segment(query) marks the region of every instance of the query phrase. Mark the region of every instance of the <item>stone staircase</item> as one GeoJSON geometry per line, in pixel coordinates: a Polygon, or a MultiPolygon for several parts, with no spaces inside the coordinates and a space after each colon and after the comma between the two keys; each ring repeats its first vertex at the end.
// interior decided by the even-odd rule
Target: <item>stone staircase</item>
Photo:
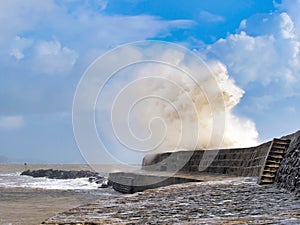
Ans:
{"type": "Polygon", "coordinates": [[[280,139],[274,138],[269,148],[268,152],[266,156],[265,163],[261,170],[260,175],[258,180],[258,184],[262,185],[263,184],[270,184],[274,183],[276,174],[282,160],[289,146],[290,142],[290,140],[286,139],[280,139]]]}

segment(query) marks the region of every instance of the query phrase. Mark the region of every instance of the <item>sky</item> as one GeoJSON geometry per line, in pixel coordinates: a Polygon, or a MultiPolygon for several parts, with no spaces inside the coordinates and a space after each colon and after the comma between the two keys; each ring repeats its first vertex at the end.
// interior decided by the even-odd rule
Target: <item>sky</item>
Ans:
{"type": "Polygon", "coordinates": [[[142,40],[160,40],[179,44],[208,58],[218,60],[226,66],[229,75],[245,93],[240,102],[234,109],[234,113],[245,118],[249,118],[254,122],[259,135],[258,141],[261,142],[290,133],[300,129],[300,88],[300,0],[243,0],[230,0],[226,1],[216,0],[205,1],[191,0],[163,0],[66,0],[62,1],[54,0],[41,1],[37,0],[13,0],[1,2],[0,15],[0,160],[7,159],[11,162],[52,163],[83,163],[84,161],[75,141],[72,124],[72,105],[76,88],[85,70],[96,58],[119,45],[142,40]]]}

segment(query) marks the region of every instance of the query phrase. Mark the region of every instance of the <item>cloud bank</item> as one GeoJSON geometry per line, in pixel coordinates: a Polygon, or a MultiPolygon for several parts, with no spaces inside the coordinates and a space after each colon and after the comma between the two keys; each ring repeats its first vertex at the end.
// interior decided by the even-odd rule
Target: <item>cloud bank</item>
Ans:
{"type": "MultiPolygon", "coordinates": [[[[254,83],[265,89],[272,93],[275,99],[299,95],[299,91],[297,87],[300,82],[299,78],[300,70],[300,34],[299,27],[300,16],[295,12],[300,10],[300,1],[282,1],[282,4],[276,5],[280,12],[275,12],[268,14],[258,14],[242,21],[240,25],[238,33],[234,34],[230,34],[225,38],[219,40],[213,44],[207,47],[207,51],[211,54],[218,57],[227,66],[229,73],[237,82],[240,85],[247,90],[251,91],[254,83]],[[276,91],[280,88],[280,92],[276,91]]],[[[263,95],[267,95],[265,92],[263,95]]]]}

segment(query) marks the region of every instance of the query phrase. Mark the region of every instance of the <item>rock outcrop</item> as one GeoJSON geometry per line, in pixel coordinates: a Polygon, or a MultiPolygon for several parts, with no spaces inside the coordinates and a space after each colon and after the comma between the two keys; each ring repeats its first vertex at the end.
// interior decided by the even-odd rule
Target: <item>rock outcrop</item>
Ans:
{"type": "Polygon", "coordinates": [[[282,161],[277,173],[275,183],[276,181],[277,186],[299,194],[300,192],[300,131],[299,131],[294,134],[286,136],[285,138],[287,138],[291,139],[291,143],[287,153],[282,161]]]}
{"type": "Polygon", "coordinates": [[[35,177],[44,177],[52,179],[71,179],[89,177],[99,177],[99,175],[97,172],[87,171],[89,170],[71,171],[60,170],[46,169],[42,169],[38,170],[27,170],[21,173],[21,175],[25,175],[35,177]]]}
{"type": "Polygon", "coordinates": [[[106,187],[108,186],[107,181],[108,180],[99,174],[99,173],[86,170],[74,171],[59,170],[47,169],[42,169],[38,170],[27,170],[21,173],[21,175],[25,175],[35,177],[45,177],[51,179],[69,179],[84,178],[88,178],[90,183],[96,183],[101,185],[98,187],[106,187]]]}

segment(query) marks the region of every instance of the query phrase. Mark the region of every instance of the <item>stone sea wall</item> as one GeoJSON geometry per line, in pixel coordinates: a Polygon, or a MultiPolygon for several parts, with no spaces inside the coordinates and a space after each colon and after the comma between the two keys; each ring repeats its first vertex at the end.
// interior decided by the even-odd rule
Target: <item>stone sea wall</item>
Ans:
{"type": "Polygon", "coordinates": [[[210,150],[183,151],[170,153],[164,153],[156,155],[149,155],[145,157],[143,169],[153,171],[166,171],[191,172],[204,172],[225,174],[239,176],[258,176],[267,156],[269,147],[272,142],[268,142],[255,147],[230,149],[210,150]]]}
{"type": "MultiPolygon", "coordinates": [[[[188,173],[199,172],[204,172],[224,174],[239,176],[249,176],[258,177],[266,159],[271,142],[270,141],[255,147],[230,149],[210,150],[183,151],[177,152],[170,152],[154,155],[146,155],[143,161],[143,169],[151,171],[175,171],[188,173]]],[[[300,193],[300,131],[299,131],[292,134],[282,137],[282,139],[290,139],[291,141],[290,145],[283,159],[277,172],[275,182],[278,187],[299,193],[300,193]]]]}

